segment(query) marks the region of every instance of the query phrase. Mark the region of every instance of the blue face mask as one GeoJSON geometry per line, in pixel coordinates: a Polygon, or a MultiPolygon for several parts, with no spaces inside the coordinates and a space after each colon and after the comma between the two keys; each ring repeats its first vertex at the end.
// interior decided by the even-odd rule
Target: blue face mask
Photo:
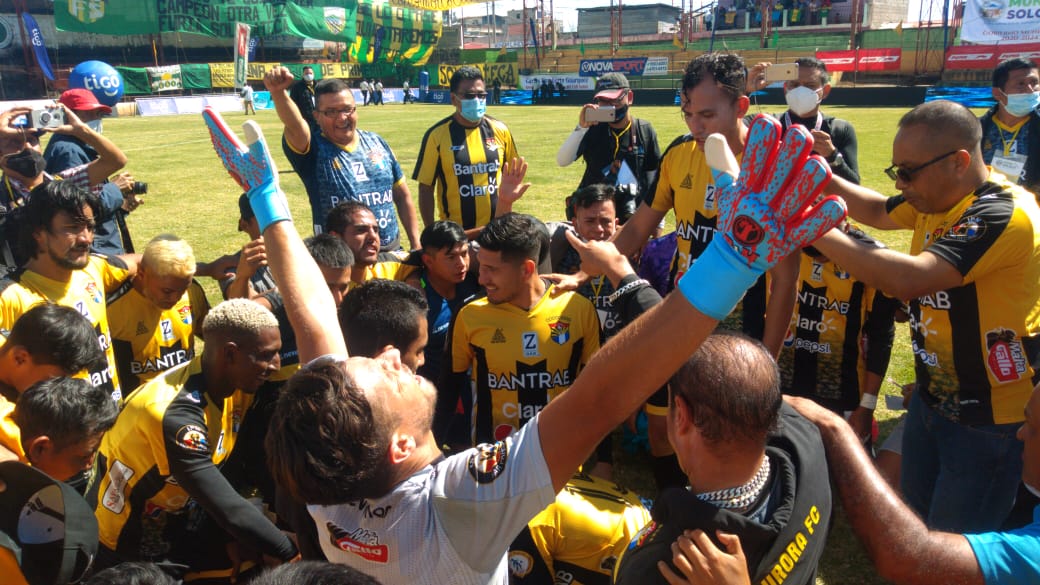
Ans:
{"type": "Polygon", "coordinates": [[[472,99],[464,99],[460,100],[461,104],[461,115],[467,120],[475,123],[479,122],[484,116],[486,112],[486,98],[474,98],[472,99]]]}
{"type": "Polygon", "coordinates": [[[1012,94],[1005,94],[1007,100],[1006,109],[1010,114],[1016,117],[1023,117],[1028,115],[1040,105],[1040,92],[1030,92],[1032,93],[1012,94]]]}

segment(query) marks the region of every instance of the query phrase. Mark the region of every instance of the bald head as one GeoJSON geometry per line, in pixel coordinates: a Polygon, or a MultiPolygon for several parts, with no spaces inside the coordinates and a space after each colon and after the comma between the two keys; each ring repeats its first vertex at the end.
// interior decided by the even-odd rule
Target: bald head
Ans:
{"type": "Polygon", "coordinates": [[[917,106],[901,118],[898,125],[901,130],[911,127],[925,127],[937,143],[942,144],[945,150],[954,149],[959,150],[963,149],[974,155],[978,151],[981,155],[980,144],[982,136],[981,124],[972,112],[964,106],[948,100],[935,100],[917,106]]]}

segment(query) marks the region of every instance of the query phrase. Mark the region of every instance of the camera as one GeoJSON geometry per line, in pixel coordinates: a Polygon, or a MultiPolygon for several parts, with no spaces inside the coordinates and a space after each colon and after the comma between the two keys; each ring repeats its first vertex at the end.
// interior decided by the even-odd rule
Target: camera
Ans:
{"type": "Polygon", "coordinates": [[[131,187],[131,193],[136,195],[140,195],[147,194],[148,190],[148,183],[139,181],[134,181],[131,187]]]}
{"type": "Polygon", "coordinates": [[[30,119],[31,127],[38,129],[47,128],[56,128],[65,124],[65,113],[63,109],[59,108],[43,108],[33,110],[30,115],[30,119]]]}

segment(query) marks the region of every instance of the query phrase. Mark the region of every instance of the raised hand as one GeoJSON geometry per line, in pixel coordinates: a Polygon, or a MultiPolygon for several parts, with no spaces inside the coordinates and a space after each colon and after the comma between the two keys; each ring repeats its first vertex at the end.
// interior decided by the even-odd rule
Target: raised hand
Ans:
{"type": "Polygon", "coordinates": [[[498,198],[500,204],[505,203],[511,207],[515,202],[519,200],[531,185],[531,183],[523,183],[528,168],[528,164],[524,158],[520,157],[519,159],[515,158],[510,161],[504,161],[499,185],[498,198]]]}
{"type": "Polygon", "coordinates": [[[209,130],[214,148],[232,177],[247,194],[262,231],[269,225],[278,221],[292,221],[287,202],[279,187],[277,170],[259,125],[251,120],[243,124],[247,144],[242,143],[230,129],[218,112],[207,105],[202,114],[209,130]]]}
{"type": "MultiPolygon", "coordinates": [[[[718,211],[716,233],[710,246],[680,281],[679,287],[688,300],[704,314],[721,320],[728,314],[747,288],[763,273],[789,254],[811,243],[843,220],[846,214],[844,203],[839,197],[829,196],[816,203],[818,196],[831,177],[829,167],[820,157],[811,154],[813,143],[811,135],[801,126],[792,126],[781,142],[779,121],[760,114],[752,123],[738,176],[732,183],[726,184],[727,168],[719,176],[721,182],[716,188],[718,211]]],[[[715,163],[719,156],[713,156],[708,159],[715,163]]]]}

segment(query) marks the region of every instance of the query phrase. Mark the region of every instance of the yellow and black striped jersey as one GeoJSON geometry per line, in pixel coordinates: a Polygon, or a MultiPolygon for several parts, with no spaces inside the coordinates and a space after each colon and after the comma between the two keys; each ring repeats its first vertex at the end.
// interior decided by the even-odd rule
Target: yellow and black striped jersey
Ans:
{"type": "MultiPolygon", "coordinates": [[[[781,386],[784,393],[809,397],[837,412],[853,410],[859,403],[867,371],[884,377],[888,365],[894,334],[894,313],[900,303],[854,279],[840,266],[824,258],[817,259],[804,252],[801,256],[796,309],[777,361],[781,375],[781,386]]],[[[872,245],[877,245],[875,241],[856,229],[857,238],[872,245]]]]}
{"type": "MultiPolygon", "coordinates": [[[[677,240],[677,249],[672,261],[669,278],[670,291],[694,261],[704,252],[715,234],[717,213],[714,181],[703,152],[690,134],[679,137],[665,150],[659,172],[647,203],[652,209],[665,214],[674,209],[677,240]]],[[[759,340],[763,336],[766,304],[766,279],[762,276],[747,293],[738,306],[720,324],[721,329],[741,331],[759,340]]]]}
{"type": "Polygon", "coordinates": [[[423,137],[415,169],[412,178],[420,183],[436,187],[436,199],[440,219],[449,219],[458,223],[466,230],[486,225],[494,216],[497,203],[497,194],[503,163],[518,157],[513,138],[505,123],[485,115],[477,127],[467,128],[458,123],[452,115],[431,127],[423,137]]]}
{"type": "Polygon", "coordinates": [[[163,310],[156,306],[134,288],[130,280],[107,297],[109,320],[119,378],[128,393],[145,382],[165,371],[190,360],[194,355],[194,334],[210,308],[201,284],[193,280],[184,295],[171,309],[163,310]]]}
{"type": "Polygon", "coordinates": [[[473,300],[461,309],[454,319],[450,348],[452,371],[459,374],[470,370],[473,393],[472,439],[476,443],[500,441],[530,420],[550,401],[568,388],[599,346],[600,327],[596,310],[590,301],[571,291],[554,296],[550,285],[541,299],[529,311],[508,303],[493,304],[484,297],[473,300]]]}
{"type": "Polygon", "coordinates": [[[537,585],[563,583],[574,585],[610,585],[615,566],[630,541],[650,520],[650,515],[636,494],[614,483],[579,472],[571,478],[552,503],[534,518],[512,544],[509,551],[510,582],[514,585],[537,585]]]}
{"type": "Polygon", "coordinates": [[[404,281],[420,267],[402,261],[406,257],[394,252],[381,252],[378,256],[377,262],[365,268],[362,282],[358,282],[352,281],[348,290],[352,290],[364,282],[375,279],[395,280],[404,281]]]}
{"type": "Polygon", "coordinates": [[[71,271],[70,279],[66,282],[56,281],[29,270],[23,270],[12,273],[0,286],[0,328],[9,331],[20,316],[34,306],[48,301],[75,309],[87,319],[94,328],[108,362],[88,371],[90,381],[94,386],[103,388],[118,402],[122,397],[111,338],[105,296],[130,278],[128,267],[117,257],[91,255],[85,268],[71,271]]]}
{"type": "Polygon", "coordinates": [[[912,300],[910,322],[918,388],[924,399],[946,417],[967,425],[1016,423],[1023,421],[1023,410],[1037,379],[1033,366],[1040,357],[1040,210],[1033,195],[994,172],[985,183],[944,213],[920,214],[899,195],[888,200],[888,213],[897,223],[914,230],[910,253],[931,252],[951,264],[963,275],[962,285],[912,300]]]}
{"type": "Polygon", "coordinates": [[[203,383],[201,355],[190,361],[153,379],[129,395],[114,427],[104,434],[96,462],[97,472],[88,491],[88,500],[95,506],[100,543],[127,559],[163,558],[191,518],[191,509],[198,508],[197,504],[188,505],[191,497],[176,481],[177,474],[195,471],[205,466],[222,464],[234,447],[242,420],[252,401],[252,396],[237,390],[219,404],[211,401],[203,383]]]}

